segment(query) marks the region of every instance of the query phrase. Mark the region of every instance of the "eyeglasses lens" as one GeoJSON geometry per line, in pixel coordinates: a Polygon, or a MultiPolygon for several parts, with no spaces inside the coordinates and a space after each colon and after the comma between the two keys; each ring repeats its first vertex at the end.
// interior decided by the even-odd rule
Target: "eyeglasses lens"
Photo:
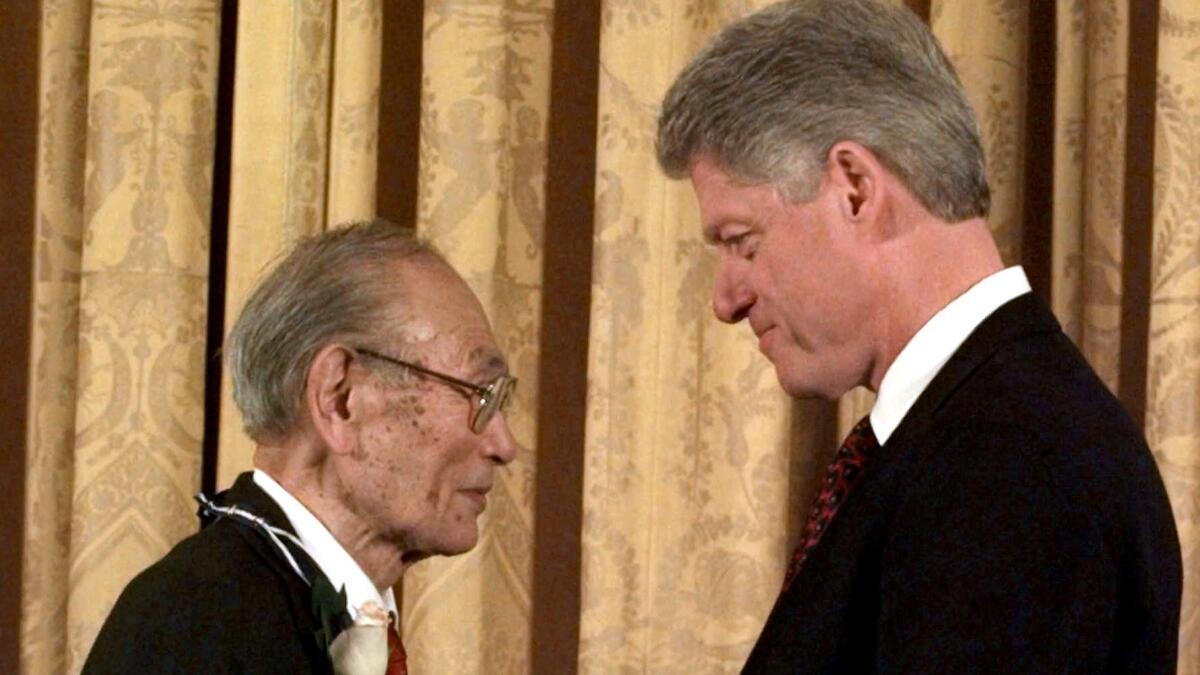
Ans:
{"type": "Polygon", "coordinates": [[[488,386],[486,394],[482,395],[480,405],[471,424],[472,431],[480,434],[497,411],[506,409],[516,384],[516,379],[505,374],[488,386]]]}

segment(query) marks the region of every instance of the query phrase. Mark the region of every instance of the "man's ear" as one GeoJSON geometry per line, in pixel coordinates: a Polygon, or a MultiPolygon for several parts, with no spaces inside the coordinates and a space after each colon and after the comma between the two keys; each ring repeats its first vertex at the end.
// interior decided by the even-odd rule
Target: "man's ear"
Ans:
{"type": "Polygon", "coordinates": [[[860,144],[852,141],[840,141],[831,147],[827,156],[828,178],[835,189],[842,216],[849,222],[870,222],[877,219],[882,207],[883,190],[885,186],[886,171],[873,152],[860,144]]]}
{"type": "Polygon", "coordinates": [[[351,351],[340,345],[332,344],[321,348],[313,358],[307,374],[304,402],[311,424],[324,445],[334,454],[354,452],[356,421],[351,399],[355,392],[350,377],[350,367],[354,357],[351,351]]]}

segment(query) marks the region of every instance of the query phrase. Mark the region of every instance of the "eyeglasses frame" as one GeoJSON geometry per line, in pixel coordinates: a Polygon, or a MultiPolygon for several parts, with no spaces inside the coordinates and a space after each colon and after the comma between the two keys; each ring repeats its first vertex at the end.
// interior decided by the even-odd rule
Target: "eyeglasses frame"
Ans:
{"type": "Polygon", "coordinates": [[[517,378],[507,373],[501,375],[486,385],[475,384],[447,374],[432,370],[415,363],[395,358],[367,348],[359,347],[352,347],[353,352],[406,368],[449,384],[467,389],[478,396],[478,407],[473,411],[469,427],[475,434],[480,434],[492,417],[503,408],[511,397],[511,391],[516,388],[517,378]],[[485,418],[483,412],[489,409],[489,403],[492,399],[497,401],[485,418]]]}

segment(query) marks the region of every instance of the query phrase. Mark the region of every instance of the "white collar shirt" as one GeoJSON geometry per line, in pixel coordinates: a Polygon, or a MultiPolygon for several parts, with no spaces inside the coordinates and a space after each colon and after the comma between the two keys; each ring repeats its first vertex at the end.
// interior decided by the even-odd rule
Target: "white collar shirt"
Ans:
{"type": "Polygon", "coordinates": [[[909,410],[943,366],[973,331],[1001,305],[1032,290],[1022,267],[1014,266],[995,273],[977,283],[930,318],[905,345],[883,376],[870,417],[872,428],[880,444],[884,444],[900,424],[909,410]]]}
{"type": "Polygon", "coordinates": [[[358,608],[368,601],[373,601],[389,612],[396,613],[397,609],[392,588],[386,588],[381,592],[357,563],[315,515],[270,476],[257,468],[253,473],[254,482],[276,502],[290,522],[306,551],[329,580],[334,589],[345,588],[348,608],[352,619],[357,618],[358,608]]]}

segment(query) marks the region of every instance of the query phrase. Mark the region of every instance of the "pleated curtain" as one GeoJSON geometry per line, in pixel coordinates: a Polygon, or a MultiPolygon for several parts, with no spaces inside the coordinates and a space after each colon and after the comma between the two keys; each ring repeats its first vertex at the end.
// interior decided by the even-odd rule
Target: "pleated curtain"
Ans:
{"type": "MultiPolygon", "coordinates": [[[[853,392],[839,403],[791,401],[744,327],[722,326],[711,313],[712,256],[702,244],[691,187],[663,178],[652,155],[657,105],[678,71],[721,26],[767,3],[757,0],[613,0],[241,1],[231,13],[214,0],[47,0],[43,5],[32,323],[21,642],[24,673],[76,673],[123,584],[196,528],[191,499],[208,471],[222,488],[251,466],[252,452],[224,380],[216,397],[205,371],[220,354],[207,335],[225,331],[265,268],[295,239],[374,214],[382,196],[400,187],[379,181],[381,87],[397,74],[385,63],[387,15],[402,14],[421,24],[420,132],[412,227],[439,247],[480,297],[521,387],[508,420],[523,451],[498,479],[475,551],[416,565],[401,584],[402,621],[413,673],[490,673],[593,673],[733,673],[739,670],[774,600],[807,503],[841,435],[872,405],[869,392],[853,392]],[[541,391],[565,365],[546,353],[549,315],[581,317],[586,330],[571,348],[580,358],[579,448],[538,447],[565,419],[549,414],[541,391]],[[549,171],[566,151],[551,130],[592,129],[583,158],[596,177],[579,198],[586,222],[564,221],[548,196],[571,177],[549,171]],[[574,451],[576,489],[541,500],[563,478],[547,457],[574,451]],[[565,617],[543,607],[548,585],[567,587],[579,606],[565,617]],[[546,243],[568,225],[587,241],[577,261],[546,243]],[[217,73],[233,64],[232,114],[221,127],[217,73]],[[566,118],[561,99],[585,89],[595,102],[584,118],[566,118]],[[588,301],[554,305],[563,278],[584,280],[588,301]],[[214,179],[228,190],[227,226],[214,236],[214,179]],[[573,549],[580,562],[564,571],[544,561],[550,545],[573,549]],[[562,34],[590,21],[597,39],[566,44],[562,34]],[[205,419],[219,418],[215,454],[205,457],[205,419]],[[562,64],[590,52],[595,65],[582,76],[562,64]],[[214,172],[214,148],[229,147],[228,175],[214,172]],[[229,30],[236,30],[236,51],[220,53],[229,30]],[[566,628],[538,630],[545,615],[566,628]],[[546,272],[565,258],[568,276],[546,272]]],[[[1200,320],[1200,6],[1191,0],[909,2],[942,41],[979,116],[993,193],[992,226],[1007,263],[1024,264],[1074,341],[1144,427],[1170,494],[1184,551],[1185,593],[1179,671],[1200,674],[1200,320]]]]}

